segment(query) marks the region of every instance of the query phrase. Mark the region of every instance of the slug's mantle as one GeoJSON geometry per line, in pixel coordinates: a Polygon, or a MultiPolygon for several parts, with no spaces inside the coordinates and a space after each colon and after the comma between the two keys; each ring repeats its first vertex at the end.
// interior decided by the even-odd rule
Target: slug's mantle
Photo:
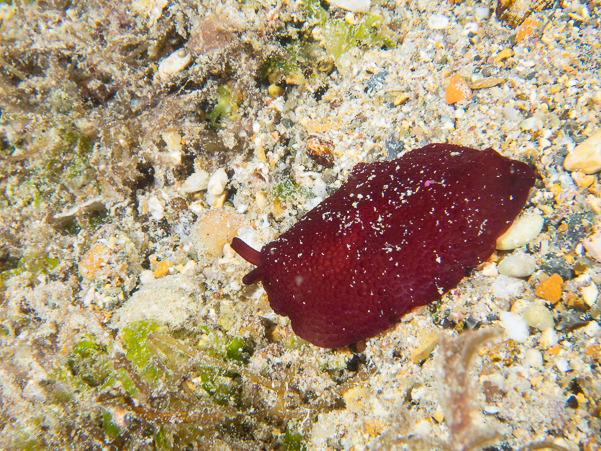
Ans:
{"type": "Polygon", "coordinates": [[[505,232],[524,206],[535,180],[534,172],[524,163],[504,157],[492,149],[480,150],[446,144],[432,144],[412,151],[393,161],[357,164],[342,187],[304,216],[290,229],[258,252],[235,237],[231,247],[256,267],[242,279],[248,285],[261,281],[274,311],[290,318],[293,330],[302,338],[320,347],[340,347],[375,335],[385,330],[408,310],[433,302],[464,278],[466,268],[477,266],[493,253],[497,238],[505,232]]]}

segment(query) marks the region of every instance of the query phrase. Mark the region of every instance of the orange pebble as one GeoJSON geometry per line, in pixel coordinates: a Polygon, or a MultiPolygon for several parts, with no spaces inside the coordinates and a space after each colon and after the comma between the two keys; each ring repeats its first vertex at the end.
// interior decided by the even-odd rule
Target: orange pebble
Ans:
{"type": "Polygon", "coordinates": [[[541,283],[536,287],[535,292],[536,296],[546,300],[552,304],[556,304],[561,298],[562,292],[562,287],[563,281],[561,277],[557,274],[553,274],[546,280],[541,283]]]}
{"type": "Polygon", "coordinates": [[[521,24],[517,33],[516,38],[517,43],[519,44],[527,40],[536,33],[540,25],[540,21],[533,16],[530,16],[521,24]]]}
{"type": "Polygon", "coordinates": [[[160,278],[165,276],[169,274],[169,268],[173,267],[174,266],[172,262],[168,261],[162,261],[160,262],[159,262],[154,272],[154,276],[157,278],[160,278]]]}
{"type": "Polygon", "coordinates": [[[101,244],[96,244],[87,251],[79,265],[80,272],[83,277],[89,280],[95,279],[97,271],[108,263],[111,255],[111,250],[107,247],[101,244]]]}
{"type": "Polygon", "coordinates": [[[472,95],[472,91],[469,86],[465,79],[459,74],[456,74],[451,77],[450,82],[446,89],[446,103],[450,105],[461,101],[465,101],[470,99],[472,95]]]}

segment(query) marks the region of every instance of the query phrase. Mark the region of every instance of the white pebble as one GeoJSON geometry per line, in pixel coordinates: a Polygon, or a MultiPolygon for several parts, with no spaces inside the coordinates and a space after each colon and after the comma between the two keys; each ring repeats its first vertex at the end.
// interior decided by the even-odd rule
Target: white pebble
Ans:
{"type": "Polygon", "coordinates": [[[558,342],[558,336],[554,329],[549,328],[542,333],[540,339],[540,344],[545,348],[549,348],[556,345],[558,342]]]}
{"type": "Polygon", "coordinates": [[[455,128],[455,124],[453,120],[450,117],[444,116],[441,117],[441,122],[443,129],[450,130],[454,130],[455,128]]]}
{"type": "Polygon", "coordinates": [[[568,154],[564,162],[564,166],[566,170],[571,171],[581,170],[587,174],[592,174],[601,170],[601,129],[599,129],[590,137],[581,143],[568,154]]]}
{"type": "Polygon", "coordinates": [[[560,357],[555,359],[555,365],[561,372],[565,373],[570,369],[569,362],[564,358],[560,357]]]}
{"type": "Polygon", "coordinates": [[[496,248],[500,250],[512,250],[523,246],[536,238],[542,230],[544,223],[544,218],[538,214],[532,214],[523,216],[517,219],[507,231],[502,236],[498,238],[496,248]]]}
{"type": "Polygon", "coordinates": [[[365,12],[369,11],[371,4],[370,6],[371,0],[327,0],[332,4],[346,10],[356,12],[365,12]]]}
{"type": "Polygon", "coordinates": [[[143,284],[147,284],[152,282],[156,279],[155,278],[153,271],[149,270],[144,270],[140,272],[140,282],[143,284]]]}
{"type": "Polygon", "coordinates": [[[500,411],[498,407],[494,406],[484,406],[483,409],[484,413],[488,415],[495,415],[499,413],[500,411]]]}
{"type": "Polygon", "coordinates": [[[520,279],[515,278],[503,275],[499,275],[493,283],[491,288],[494,296],[500,298],[517,297],[524,291],[525,287],[525,283],[520,279]]]}
{"type": "Polygon", "coordinates": [[[315,196],[319,197],[323,199],[327,197],[326,184],[321,177],[316,177],[313,183],[311,190],[315,196]]]}
{"type": "Polygon", "coordinates": [[[599,294],[599,290],[593,281],[589,286],[583,287],[580,289],[582,297],[588,306],[592,307],[595,303],[599,294]]]}
{"type": "Polygon", "coordinates": [[[514,107],[510,105],[506,105],[503,110],[503,113],[506,119],[514,121],[520,120],[521,121],[523,117],[519,111],[514,107]]]}
{"type": "Polygon", "coordinates": [[[165,81],[185,68],[190,63],[191,59],[191,55],[184,49],[179,49],[171,54],[160,63],[158,69],[158,77],[161,81],[165,81]]]}
{"type": "Polygon", "coordinates": [[[545,126],[543,120],[537,117],[534,116],[527,119],[526,119],[520,123],[520,128],[525,131],[536,131],[541,129],[545,126]]]}
{"type": "Polygon", "coordinates": [[[194,173],[187,178],[182,185],[180,189],[185,194],[193,193],[201,191],[207,189],[208,184],[209,180],[209,173],[203,170],[201,170],[194,173]]]}
{"type": "Polygon", "coordinates": [[[167,149],[172,152],[181,152],[182,148],[181,140],[181,136],[178,132],[174,131],[166,131],[161,133],[161,135],[167,146],[167,149]]]}
{"type": "Polygon", "coordinates": [[[601,333],[601,326],[596,322],[598,321],[592,320],[594,321],[590,321],[588,325],[583,328],[583,330],[588,336],[592,338],[592,337],[599,336],[601,333]]]}
{"type": "Polygon", "coordinates": [[[22,391],[22,396],[26,399],[30,401],[41,402],[46,402],[46,395],[44,391],[37,383],[30,379],[25,386],[22,391]]]}
{"type": "Polygon", "coordinates": [[[531,276],[536,269],[536,259],[531,255],[520,252],[513,253],[501,261],[497,268],[499,273],[507,276],[519,278],[531,276]]]}
{"type": "Polygon", "coordinates": [[[518,343],[523,343],[529,338],[528,326],[524,319],[520,316],[516,314],[509,312],[500,312],[501,325],[505,330],[509,337],[513,340],[518,343]]]}
{"type": "Polygon", "coordinates": [[[597,261],[601,262],[601,232],[598,232],[593,235],[582,241],[582,243],[590,255],[597,261]]]}
{"type": "Polygon", "coordinates": [[[532,367],[537,368],[541,368],[543,365],[543,357],[541,352],[535,349],[529,348],[525,353],[525,359],[528,364],[532,367]]]}
{"type": "Polygon", "coordinates": [[[483,265],[482,270],[482,272],[481,270],[482,275],[492,277],[492,276],[496,276],[499,274],[498,272],[496,263],[492,262],[488,262],[483,265]]]}
{"type": "Polygon", "coordinates": [[[443,15],[439,14],[434,14],[428,18],[428,27],[431,29],[436,30],[445,29],[449,26],[450,22],[449,18],[443,15]]]}
{"type": "Polygon", "coordinates": [[[421,436],[430,436],[432,433],[432,424],[427,417],[419,420],[415,423],[413,430],[416,432],[415,433],[420,435],[421,436]]]}
{"type": "Polygon", "coordinates": [[[208,181],[207,188],[208,193],[214,196],[218,196],[223,192],[228,181],[228,177],[227,174],[223,168],[219,168],[216,172],[212,174],[208,181]]]}
{"type": "Polygon", "coordinates": [[[148,208],[149,212],[153,218],[153,219],[157,220],[161,220],[164,216],[164,208],[160,200],[156,196],[152,196],[148,201],[148,208]]]}
{"type": "Polygon", "coordinates": [[[475,9],[474,14],[476,19],[480,21],[481,20],[489,19],[490,17],[490,7],[488,6],[476,6],[475,9]]]}
{"type": "Polygon", "coordinates": [[[535,304],[525,309],[522,313],[523,318],[529,326],[537,329],[542,332],[543,331],[554,328],[554,320],[552,314],[548,308],[541,304],[535,304]]]}

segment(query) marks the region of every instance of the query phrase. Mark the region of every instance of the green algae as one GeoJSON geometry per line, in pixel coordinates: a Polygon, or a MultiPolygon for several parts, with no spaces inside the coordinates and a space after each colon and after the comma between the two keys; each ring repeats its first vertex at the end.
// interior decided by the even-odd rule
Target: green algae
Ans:
{"type": "Polygon", "coordinates": [[[341,55],[360,44],[364,43],[370,46],[383,46],[389,49],[396,47],[396,42],[389,37],[380,32],[379,26],[383,22],[380,17],[370,14],[361,15],[357,23],[351,24],[344,19],[334,18],[322,7],[319,0],[304,0],[304,12],[308,19],[315,25],[320,27],[323,37],[322,42],[328,55],[332,56],[335,60],[339,59],[341,55]]]}
{"type": "Polygon", "coordinates": [[[209,121],[209,125],[218,129],[222,127],[218,121],[228,120],[231,121],[236,120],[239,116],[237,113],[239,96],[237,96],[226,84],[218,87],[217,93],[218,97],[217,103],[213,108],[206,116],[209,121]]]}
{"type": "Polygon", "coordinates": [[[291,179],[287,178],[273,186],[272,190],[273,196],[281,201],[292,201],[310,198],[315,197],[310,191],[303,187],[293,182],[291,179]]]}
{"type": "Polygon", "coordinates": [[[57,267],[60,262],[59,259],[50,257],[44,254],[36,253],[20,258],[15,268],[4,271],[0,273],[0,291],[4,290],[6,281],[12,277],[28,273],[29,275],[28,279],[33,282],[40,274],[49,274],[57,267]]]}

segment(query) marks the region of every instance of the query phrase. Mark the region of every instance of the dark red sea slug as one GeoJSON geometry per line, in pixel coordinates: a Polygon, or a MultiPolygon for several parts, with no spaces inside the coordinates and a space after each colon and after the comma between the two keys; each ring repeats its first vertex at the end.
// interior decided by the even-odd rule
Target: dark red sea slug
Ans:
{"type": "Polygon", "coordinates": [[[497,238],[506,231],[524,206],[535,180],[533,171],[524,163],[504,157],[490,148],[482,151],[448,144],[430,144],[392,161],[357,164],[342,187],[299,220],[293,227],[258,252],[236,237],[231,245],[244,259],[258,266],[242,279],[248,285],[261,281],[274,311],[290,318],[293,329],[298,336],[320,347],[338,347],[372,337],[385,330],[408,310],[433,302],[460,282],[467,268],[477,266],[493,253],[497,238]]]}

